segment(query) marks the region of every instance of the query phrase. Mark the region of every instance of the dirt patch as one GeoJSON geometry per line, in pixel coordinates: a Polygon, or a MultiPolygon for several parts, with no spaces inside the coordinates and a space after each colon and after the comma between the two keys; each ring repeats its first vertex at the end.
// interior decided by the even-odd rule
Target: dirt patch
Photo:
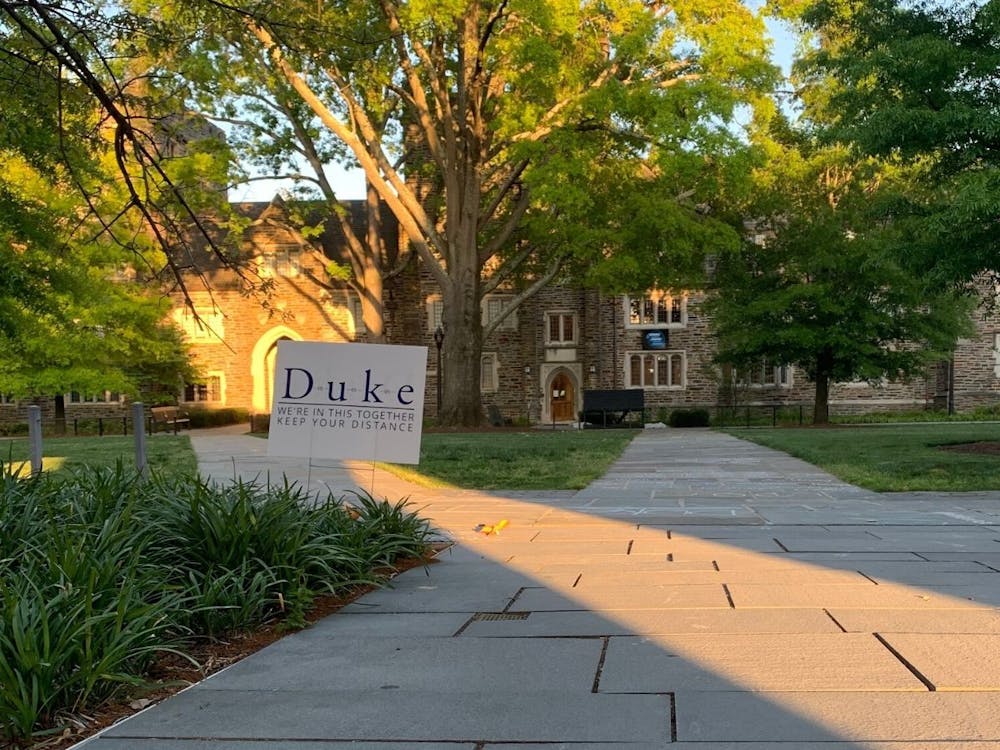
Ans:
{"type": "MultiPolygon", "coordinates": [[[[173,654],[164,654],[152,668],[146,689],[136,691],[120,700],[72,717],[62,734],[28,746],[28,750],[63,750],[132,715],[160,701],[281,639],[292,632],[277,622],[263,626],[254,632],[235,635],[224,640],[200,641],[187,647],[184,651],[198,663],[197,667],[187,660],[173,654]]],[[[332,614],[365,594],[375,590],[377,586],[360,586],[337,595],[319,595],[306,618],[307,623],[312,624],[332,614]]],[[[381,571],[388,579],[408,570],[437,562],[436,555],[450,545],[437,543],[427,557],[397,561],[393,571],[381,571]]]]}
{"type": "Polygon", "coordinates": [[[937,446],[941,450],[965,453],[1000,456],[1000,441],[985,441],[981,442],[945,445],[937,446]]]}

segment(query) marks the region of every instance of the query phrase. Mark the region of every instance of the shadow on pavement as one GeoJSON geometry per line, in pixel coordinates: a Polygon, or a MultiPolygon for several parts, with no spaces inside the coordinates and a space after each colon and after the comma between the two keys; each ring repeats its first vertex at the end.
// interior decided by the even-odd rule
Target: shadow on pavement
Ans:
{"type": "MultiPolygon", "coordinates": [[[[330,618],[285,639],[84,744],[88,750],[334,750],[342,747],[393,750],[572,748],[576,750],[679,747],[719,750],[842,750],[866,748],[983,750],[1000,746],[1000,612],[999,504],[989,498],[891,499],[851,487],[793,458],[716,433],[671,431],[638,437],[607,475],[580,493],[484,493],[418,489],[378,472],[374,490],[395,500],[407,494],[455,545],[433,566],[399,575],[392,588],[369,594],[330,618]],[[483,536],[475,527],[508,519],[501,535],[483,536]]],[[[330,466],[326,475],[309,466],[309,480],[329,487],[366,485],[369,477],[330,466]]]]}

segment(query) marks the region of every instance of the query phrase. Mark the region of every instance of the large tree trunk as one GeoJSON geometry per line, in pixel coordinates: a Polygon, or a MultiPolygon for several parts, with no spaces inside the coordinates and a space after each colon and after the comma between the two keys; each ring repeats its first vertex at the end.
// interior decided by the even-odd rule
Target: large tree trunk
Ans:
{"type": "Polygon", "coordinates": [[[832,356],[829,352],[824,351],[818,356],[815,381],[814,424],[823,425],[829,424],[829,391],[832,356]]]}
{"type": "Polygon", "coordinates": [[[360,292],[362,315],[366,331],[366,339],[368,343],[385,344],[386,340],[384,328],[383,279],[381,269],[366,263],[363,276],[363,287],[360,292]]]}
{"type": "MultiPolygon", "coordinates": [[[[450,166],[450,173],[444,176],[444,243],[437,248],[443,259],[448,278],[442,289],[444,333],[444,384],[440,424],[456,426],[478,426],[482,423],[481,382],[482,328],[481,313],[481,279],[483,260],[480,256],[480,218],[483,196],[481,171],[486,159],[482,146],[485,127],[475,110],[475,105],[470,104],[459,108],[464,118],[458,124],[455,141],[447,148],[441,160],[450,166]]],[[[464,59],[460,50],[460,68],[465,79],[460,88],[467,87],[471,98],[478,87],[474,73],[474,54],[464,59]]],[[[477,24],[459,22],[459,29],[467,34],[465,52],[475,48],[477,24]]],[[[479,12],[474,2],[469,13],[479,12]]]]}
{"type": "Polygon", "coordinates": [[[814,407],[814,424],[824,425],[829,423],[829,377],[824,373],[817,373],[816,383],[814,407]]]}
{"type": "Polygon", "coordinates": [[[442,290],[444,339],[442,348],[443,370],[438,376],[442,378],[442,403],[439,419],[439,424],[455,426],[478,426],[482,423],[481,384],[480,376],[482,341],[482,331],[478,289],[478,274],[470,269],[453,280],[448,288],[442,290]]]}
{"type": "Polygon", "coordinates": [[[363,253],[356,261],[363,269],[361,276],[361,294],[362,314],[366,330],[367,342],[381,344],[386,343],[384,327],[384,313],[383,290],[384,286],[383,269],[384,241],[379,194],[370,181],[366,181],[366,203],[367,221],[366,240],[367,252],[363,253]]]}

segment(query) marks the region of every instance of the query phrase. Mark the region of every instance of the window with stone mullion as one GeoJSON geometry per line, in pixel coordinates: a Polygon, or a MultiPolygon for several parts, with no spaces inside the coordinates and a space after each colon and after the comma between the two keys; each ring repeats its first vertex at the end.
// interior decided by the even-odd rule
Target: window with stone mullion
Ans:
{"type": "Polygon", "coordinates": [[[548,342],[566,344],[576,342],[576,324],[575,315],[567,313],[548,313],[548,342]]]}
{"type": "Polygon", "coordinates": [[[641,353],[631,353],[628,360],[629,364],[628,382],[631,387],[654,388],[683,388],[684,368],[683,352],[677,351],[673,352],[641,353]]]}

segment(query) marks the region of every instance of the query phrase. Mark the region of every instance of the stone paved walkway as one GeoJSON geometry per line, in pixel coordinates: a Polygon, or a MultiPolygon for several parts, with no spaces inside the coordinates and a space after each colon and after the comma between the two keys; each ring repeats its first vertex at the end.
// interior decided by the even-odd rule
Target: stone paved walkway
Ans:
{"type": "Polygon", "coordinates": [[[393,588],[369,594],[342,611],[83,743],[87,750],[536,750],[542,748],[728,750],[983,750],[1000,746],[1000,493],[886,496],[851,487],[798,460],[721,434],[698,430],[664,430],[642,433],[605,476],[580,493],[487,493],[416,488],[361,463],[312,465],[265,458],[265,441],[222,432],[193,434],[203,473],[217,478],[289,476],[320,490],[366,489],[394,500],[407,495],[455,543],[438,564],[398,576],[393,588]],[[483,537],[474,527],[504,519],[510,522],[499,536],[483,537]]]}

